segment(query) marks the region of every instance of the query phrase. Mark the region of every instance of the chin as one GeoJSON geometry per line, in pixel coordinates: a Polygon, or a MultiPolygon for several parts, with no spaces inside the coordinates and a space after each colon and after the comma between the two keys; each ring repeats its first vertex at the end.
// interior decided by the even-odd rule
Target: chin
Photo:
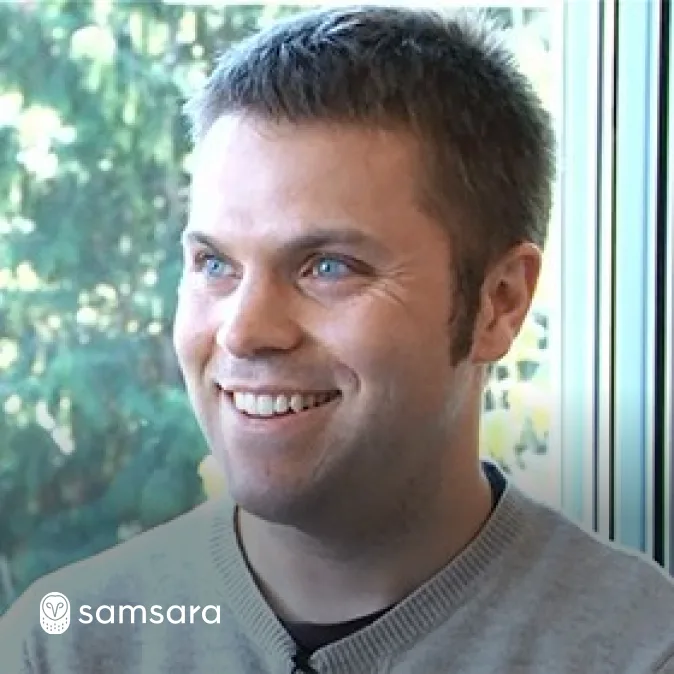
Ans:
{"type": "Polygon", "coordinates": [[[307,519],[308,515],[315,510],[308,495],[292,491],[286,488],[271,485],[265,490],[261,490],[258,486],[253,488],[249,485],[235,485],[229,491],[234,502],[243,510],[255,517],[270,523],[287,526],[297,526],[307,519]]]}
{"type": "Polygon", "coordinates": [[[221,452],[212,452],[224,472],[228,495],[239,507],[256,517],[274,523],[292,525],[305,518],[307,513],[314,509],[312,494],[316,485],[308,486],[303,475],[290,474],[280,466],[275,471],[273,467],[255,462],[242,462],[238,456],[236,462],[229,457],[224,457],[221,452]]]}

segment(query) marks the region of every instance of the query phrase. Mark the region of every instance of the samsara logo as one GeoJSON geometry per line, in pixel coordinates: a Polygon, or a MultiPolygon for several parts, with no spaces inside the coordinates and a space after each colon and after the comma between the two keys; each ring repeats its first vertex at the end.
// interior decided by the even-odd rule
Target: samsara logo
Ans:
{"type": "MultiPolygon", "coordinates": [[[[165,610],[161,605],[152,605],[149,610],[143,605],[101,605],[94,609],[89,605],[84,604],[79,607],[79,624],[89,625],[95,622],[102,625],[117,624],[161,624],[165,621],[174,625],[202,623],[210,625],[220,623],[220,605],[199,606],[171,605],[165,610]]],[[[62,634],[69,628],[71,620],[71,607],[67,596],[57,592],[53,592],[44,596],[40,603],[40,623],[44,631],[50,634],[62,634]]]]}
{"type": "Polygon", "coordinates": [[[44,596],[40,603],[40,623],[44,631],[50,634],[62,634],[67,630],[70,624],[70,603],[66,596],[57,592],[52,592],[44,596]]]}

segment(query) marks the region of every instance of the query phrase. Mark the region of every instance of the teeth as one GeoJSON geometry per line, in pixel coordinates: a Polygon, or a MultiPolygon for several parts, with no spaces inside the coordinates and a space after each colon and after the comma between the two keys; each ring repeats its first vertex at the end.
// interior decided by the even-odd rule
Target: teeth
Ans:
{"type": "Polygon", "coordinates": [[[233,399],[235,407],[239,410],[244,411],[246,410],[246,394],[239,392],[233,392],[233,399]]]}
{"type": "Polygon", "coordinates": [[[257,411],[258,415],[263,416],[272,416],[274,413],[274,401],[274,397],[270,395],[261,395],[257,397],[257,411]]]}
{"type": "Polygon", "coordinates": [[[290,402],[287,396],[283,395],[277,395],[274,406],[274,412],[278,414],[282,414],[287,413],[290,408],[290,402]]]}
{"type": "Polygon", "coordinates": [[[258,396],[252,393],[233,392],[233,401],[236,408],[251,416],[267,417],[284,414],[290,411],[297,413],[301,411],[327,402],[331,398],[331,393],[311,394],[301,394],[297,393],[289,395],[285,394],[276,395],[262,394],[258,396]]]}
{"type": "Polygon", "coordinates": [[[290,408],[296,413],[301,411],[304,407],[304,400],[302,394],[293,394],[290,399],[290,408]]]}

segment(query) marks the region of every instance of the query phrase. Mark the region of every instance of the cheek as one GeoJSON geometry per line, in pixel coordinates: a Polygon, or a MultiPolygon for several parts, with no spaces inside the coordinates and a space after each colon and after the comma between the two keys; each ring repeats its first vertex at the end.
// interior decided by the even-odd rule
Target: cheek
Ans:
{"type": "Polygon", "coordinates": [[[179,360],[183,368],[192,369],[208,357],[215,337],[215,330],[210,326],[207,318],[208,314],[205,305],[191,297],[179,296],[175,316],[173,330],[173,343],[179,360]]]}
{"type": "Polygon", "coordinates": [[[373,301],[367,308],[341,312],[337,320],[327,322],[320,328],[322,341],[339,361],[359,379],[359,386],[379,390],[380,394],[386,394],[383,390],[392,387],[410,387],[410,392],[434,388],[439,389],[449,369],[449,336],[447,328],[438,313],[410,312],[402,307],[385,303],[382,307],[373,301]]]}

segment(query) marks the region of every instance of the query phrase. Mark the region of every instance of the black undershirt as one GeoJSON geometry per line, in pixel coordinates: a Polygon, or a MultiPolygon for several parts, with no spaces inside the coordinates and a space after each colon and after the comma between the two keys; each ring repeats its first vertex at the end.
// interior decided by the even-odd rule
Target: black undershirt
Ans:
{"type": "MultiPolygon", "coordinates": [[[[307,657],[316,650],[350,635],[364,628],[385,614],[392,607],[389,607],[371,614],[348,621],[335,624],[318,624],[302,622],[281,621],[288,632],[303,652],[304,657],[307,657]]],[[[498,504],[506,485],[503,475],[491,465],[483,462],[483,468],[491,486],[493,497],[493,509],[498,504]]]]}

